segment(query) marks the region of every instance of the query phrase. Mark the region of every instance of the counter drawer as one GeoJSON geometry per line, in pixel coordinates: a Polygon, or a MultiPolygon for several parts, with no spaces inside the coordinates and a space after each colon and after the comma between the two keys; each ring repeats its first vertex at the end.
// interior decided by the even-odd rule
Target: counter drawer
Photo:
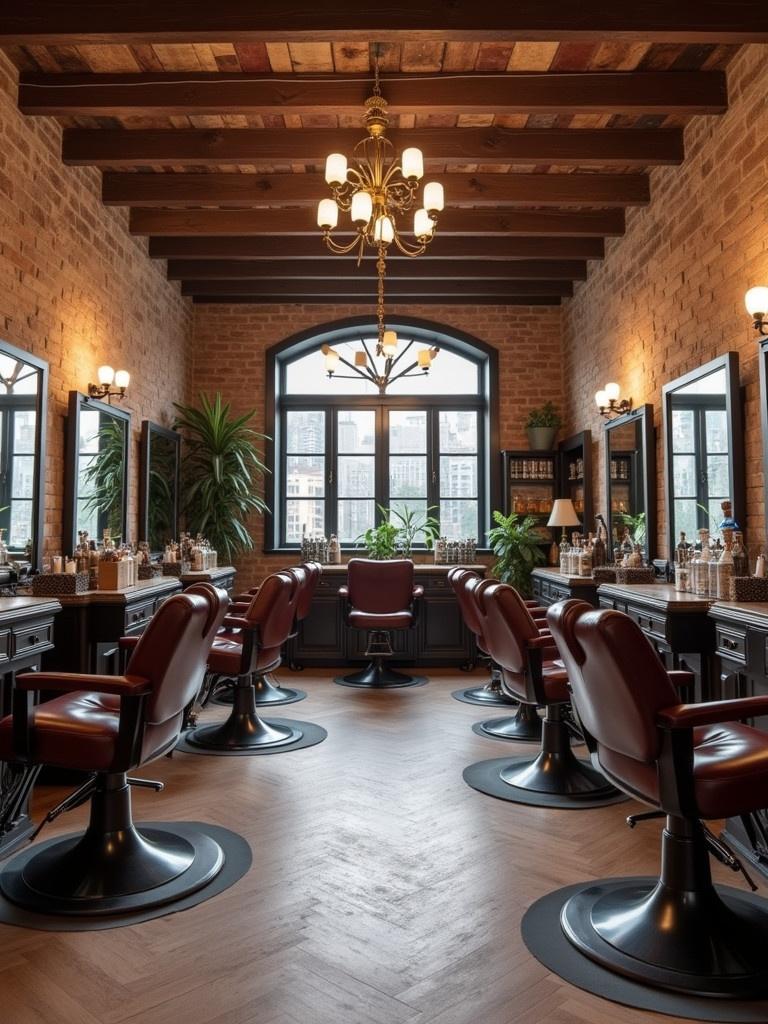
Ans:
{"type": "Polygon", "coordinates": [[[717,655],[746,665],[746,654],[747,638],[746,633],[734,628],[727,628],[717,623],[716,628],[716,647],[717,655]]]}
{"type": "Polygon", "coordinates": [[[155,610],[156,599],[133,604],[127,606],[125,614],[125,625],[126,633],[129,634],[139,631],[146,627],[155,610]]]}
{"type": "Polygon", "coordinates": [[[9,660],[11,656],[11,630],[2,630],[0,633],[0,664],[1,664],[9,660]]]}
{"type": "Polygon", "coordinates": [[[12,656],[16,657],[25,655],[31,652],[48,650],[53,645],[53,623],[49,621],[20,629],[13,629],[11,637],[12,656]]]}
{"type": "Polygon", "coordinates": [[[643,609],[631,608],[629,614],[645,633],[647,633],[658,639],[666,639],[666,622],[664,617],[647,612],[643,609]]]}

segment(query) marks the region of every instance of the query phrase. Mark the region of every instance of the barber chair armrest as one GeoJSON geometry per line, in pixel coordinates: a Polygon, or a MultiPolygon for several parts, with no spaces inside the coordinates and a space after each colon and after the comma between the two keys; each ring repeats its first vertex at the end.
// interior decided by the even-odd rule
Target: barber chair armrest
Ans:
{"type": "Polygon", "coordinates": [[[248,592],[246,592],[234,596],[232,599],[232,604],[242,604],[248,606],[251,602],[255,595],[248,592]]]}
{"type": "Polygon", "coordinates": [[[349,595],[349,591],[348,586],[344,585],[338,588],[338,595],[340,599],[344,600],[348,600],[349,595]]]}
{"type": "Polygon", "coordinates": [[[151,683],[143,677],[127,675],[119,676],[57,672],[31,672],[21,674],[16,677],[16,689],[23,691],[35,691],[44,690],[64,693],[86,691],[123,696],[140,696],[151,692],[151,683]]]}
{"type": "Polygon", "coordinates": [[[547,631],[543,630],[539,630],[539,636],[528,640],[527,645],[529,651],[535,651],[540,652],[542,661],[550,661],[560,657],[559,651],[551,634],[547,631]]]}
{"type": "Polygon", "coordinates": [[[236,629],[247,629],[252,628],[253,624],[246,617],[236,614],[227,614],[224,618],[222,624],[223,628],[227,630],[236,629]]]}
{"type": "Polygon", "coordinates": [[[421,585],[414,585],[412,593],[412,600],[415,601],[422,598],[424,594],[424,587],[421,585]]]}
{"type": "Polygon", "coordinates": [[[768,714],[768,695],[727,700],[715,701],[698,704],[680,704],[657,712],[657,722],[663,729],[676,730],[736,721],[746,718],[768,714]]]}
{"type": "Polygon", "coordinates": [[[417,584],[413,586],[410,609],[412,616],[411,628],[415,627],[419,620],[424,597],[424,586],[417,584]]]}
{"type": "Polygon", "coordinates": [[[119,638],[118,642],[118,646],[121,651],[133,651],[139,641],[140,637],[138,636],[124,636],[119,638]]]}
{"type": "Polygon", "coordinates": [[[669,670],[667,673],[670,681],[677,689],[692,688],[695,683],[695,674],[687,670],[669,670]]]}

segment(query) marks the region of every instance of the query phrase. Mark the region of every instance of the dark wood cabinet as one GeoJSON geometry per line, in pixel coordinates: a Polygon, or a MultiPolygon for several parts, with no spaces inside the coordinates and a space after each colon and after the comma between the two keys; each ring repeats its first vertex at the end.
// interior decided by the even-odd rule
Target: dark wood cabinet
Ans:
{"type": "Polygon", "coordinates": [[[224,566],[212,569],[188,572],[179,577],[184,590],[195,583],[200,582],[211,582],[217,587],[225,589],[231,598],[234,593],[236,570],[234,566],[224,566]]]}
{"type": "MultiPolygon", "coordinates": [[[[412,630],[393,631],[392,640],[396,664],[427,666],[460,666],[472,664],[476,657],[474,639],[464,625],[457,602],[446,577],[450,566],[416,565],[415,581],[424,587],[424,598],[421,604],[419,620],[412,630]]],[[[298,635],[289,646],[289,658],[291,665],[341,667],[349,663],[365,661],[367,637],[364,631],[347,628],[344,622],[342,602],[338,596],[339,587],[346,583],[346,568],[342,566],[325,567],[309,616],[300,625],[298,635]]],[[[471,567],[484,575],[486,566],[471,567]]]]}
{"type": "MultiPolygon", "coordinates": [[[[17,673],[39,667],[43,658],[53,647],[55,620],[62,610],[59,600],[51,598],[18,597],[14,598],[0,598],[0,718],[11,713],[13,690],[17,673]]],[[[0,857],[7,855],[26,839],[32,828],[28,813],[28,798],[39,768],[0,762],[0,857]]]]}
{"type": "Polygon", "coordinates": [[[584,600],[597,608],[597,590],[598,584],[590,577],[577,577],[565,575],[555,569],[542,568],[533,569],[532,578],[532,590],[533,596],[543,608],[562,600],[573,598],[584,600]]]}

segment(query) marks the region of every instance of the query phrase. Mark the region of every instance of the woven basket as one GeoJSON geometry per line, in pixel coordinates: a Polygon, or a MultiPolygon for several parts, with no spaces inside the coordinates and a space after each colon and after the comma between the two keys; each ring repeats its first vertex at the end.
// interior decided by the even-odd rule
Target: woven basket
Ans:
{"type": "Polygon", "coordinates": [[[621,584],[653,584],[656,579],[653,567],[618,567],[616,571],[617,582],[621,584]]]}
{"type": "Polygon", "coordinates": [[[615,583],[617,579],[617,570],[614,568],[604,566],[600,567],[594,568],[592,572],[592,577],[595,582],[602,583],[615,583]]]}
{"type": "Polygon", "coordinates": [[[734,600],[746,602],[764,602],[768,601],[768,578],[764,577],[734,577],[732,581],[733,586],[734,600]]]}
{"type": "Polygon", "coordinates": [[[78,573],[41,573],[34,576],[32,582],[32,590],[33,596],[65,596],[83,593],[89,590],[89,575],[86,571],[78,573]]]}

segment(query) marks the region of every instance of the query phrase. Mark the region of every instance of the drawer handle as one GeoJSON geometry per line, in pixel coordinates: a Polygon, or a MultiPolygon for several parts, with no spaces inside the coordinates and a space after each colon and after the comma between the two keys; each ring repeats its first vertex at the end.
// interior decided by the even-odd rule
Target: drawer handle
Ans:
{"type": "Polygon", "coordinates": [[[146,617],[145,613],[138,612],[133,614],[133,620],[132,618],[133,623],[142,622],[146,617]]]}
{"type": "Polygon", "coordinates": [[[738,645],[736,641],[727,637],[723,637],[722,640],[723,647],[729,650],[733,650],[737,649],[738,645]]]}
{"type": "Polygon", "coordinates": [[[36,635],[32,635],[28,637],[28,643],[31,645],[35,645],[39,643],[40,642],[40,638],[36,635]]]}

